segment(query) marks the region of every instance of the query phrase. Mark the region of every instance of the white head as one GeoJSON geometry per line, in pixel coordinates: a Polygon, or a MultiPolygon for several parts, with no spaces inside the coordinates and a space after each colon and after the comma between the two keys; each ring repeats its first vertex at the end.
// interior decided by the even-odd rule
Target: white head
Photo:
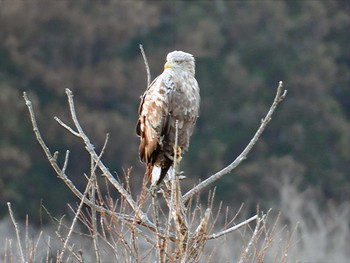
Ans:
{"type": "Polygon", "coordinates": [[[164,70],[170,68],[175,70],[179,69],[180,70],[184,70],[188,71],[194,75],[195,73],[195,60],[192,54],[181,51],[173,51],[168,54],[166,60],[167,58],[167,61],[164,66],[164,70]]]}

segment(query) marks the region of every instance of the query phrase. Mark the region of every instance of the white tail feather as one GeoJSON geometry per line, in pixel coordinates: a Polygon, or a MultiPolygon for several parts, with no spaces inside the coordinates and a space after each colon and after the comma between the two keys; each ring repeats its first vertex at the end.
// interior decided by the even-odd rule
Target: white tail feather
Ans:
{"type": "Polygon", "coordinates": [[[157,166],[154,166],[152,170],[152,174],[151,181],[152,185],[156,185],[159,179],[160,179],[161,171],[161,167],[157,166]]]}

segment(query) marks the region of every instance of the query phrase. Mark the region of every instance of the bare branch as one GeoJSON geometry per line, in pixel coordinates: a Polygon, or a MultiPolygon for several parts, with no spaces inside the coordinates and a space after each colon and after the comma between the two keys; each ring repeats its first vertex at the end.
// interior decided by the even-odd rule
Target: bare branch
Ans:
{"type": "Polygon", "coordinates": [[[38,129],[35,116],[32,105],[31,101],[29,101],[27,97],[26,92],[23,92],[23,96],[25,100],[27,106],[29,110],[30,115],[32,124],[33,126],[33,131],[40,145],[43,149],[51,165],[52,165],[56,172],[59,170],[60,170],[56,162],[56,160],[51,154],[49,149],[44,142],[38,129]]]}
{"type": "Polygon", "coordinates": [[[144,62],[146,68],[147,76],[147,87],[149,87],[151,82],[151,76],[149,67],[146,55],[144,50],[142,44],[140,44],[139,47],[141,51],[141,52],[144,62]]]}
{"type": "MultiPolygon", "coordinates": [[[[65,159],[62,169],[62,173],[65,173],[66,169],[68,164],[69,154],[70,153],[68,149],[66,152],[65,159]]],[[[56,158],[55,158],[56,160],[58,159],[56,158]]]]}
{"type": "MultiPolygon", "coordinates": [[[[95,252],[96,262],[99,263],[101,262],[99,245],[97,225],[97,219],[96,215],[97,211],[92,207],[91,206],[91,211],[92,231],[92,235],[94,247],[95,252]]],[[[98,192],[98,185],[96,179],[96,174],[95,172],[97,167],[96,167],[95,163],[92,158],[91,161],[91,166],[90,170],[91,172],[90,176],[90,180],[92,180],[92,185],[91,189],[90,198],[93,203],[96,203],[95,196],[96,192],[96,188],[98,192]]],[[[109,139],[109,135],[107,132],[105,141],[100,154],[99,157],[101,159],[107,145],[107,143],[109,139]]]]}
{"type": "Polygon", "coordinates": [[[43,234],[43,233],[42,229],[39,233],[39,235],[35,244],[33,254],[33,259],[37,258],[36,257],[36,254],[38,250],[39,245],[39,241],[40,241],[43,234]]]}
{"type": "Polygon", "coordinates": [[[94,146],[86,135],[81,126],[77,118],[73,99],[73,95],[72,90],[66,89],[66,93],[68,97],[68,100],[72,119],[77,129],[80,136],[83,140],[86,146],[87,150],[93,159],[106,177],[111,183],[127,201],[133,209],[135,213],[139,213],[139,216],[143,219],[148,220],[146,215],[138,209],[137,205],[133,199],[129,194],[112,175],[109,171],[107,167],[103,164],[98,156],[94,150],[94,146]]]}
{"type": "Polygon", "coordinates": [[[231,232],[235,231],[244,226],[250,223],[250,222],[255,220],[258,219],[258,215],[256,215],[236,225],[224,230],[217,233],[214,233],[208,236],[207,239],[215,239],[227,234],[231,232]]]}
{"type": "MultiPolygon", "coordinates": [[[[29,111],[34,132],[38,141],[51,165],[60,179],[64,182],[73,194],[77,196],[79,200],[83,200],[85,204],[97,210],[98,212],[107,214],[116,218],[124,221],[129,224],[136,223],[147,228],[152,231],[156,232],[156,227],[148,218],[139,208],[135,209],[142,215],[136,217],[129,215],[114,212],[104,207],[97,205],[92,202],[77,189],[72,182],[67,176],[60,168],[57,163],[55,158],[53,157],[41,136],[40,132],[38,128],[34,112],[31,101],[27,98],[26,92],[23,92],[23,96],[29,111]],[[140,220],[136,219],[140,217],[140,220]]],[[[126,192],[124,188],[119,184],[109,172],[107,168],[103,165],[99,158],[92,148],[93,147],[87,138],[89,144],[91,145],[90,148],[87,147],[88,150],[93,152],[93,156],[95,161],[99,166],[106,176],[112,177],[115,182],[126,192]]],[[[163,236],[167,236],[166,232],[163,228],[159,228],[159,233],[163,236]]],[[[173,241],[177,239],[171,232],[168,237],[173,241]]],[[[131,198],[129,194],[125,195],[131,198]]],[[[74,107],[72,112],[75,113],[74,107]]],[[[136,206],[133,200],[132,203],[136,206]]],[[[73,107],[72,105],[69,106],[73,107]]]]}
{"type": "Polygon", "coordinates": [[[209,221],[211,213],[211,208],[207,208],[202,219],[201,219],[200,223],[195,231],[194,235],[193,235],[188,243],[189,243],[189,247],[186,248],[186,257],[184,257],[185,261],[183,262],[193,261],[197,261],[197,260],[200,256],[203,250],[203,248],[207,239],[209,221]]]}
{"type": "Polygon", "coordinates": [[[26,262],[24,256],[22,247],[20,239],[20,232],[18,226],[18,225],[15,220],[11,207],[11,203],[9,201],[7,204],[11,220],[15,228],[16,235],[17,239],[18,247],[19,250],[22,263],[24,263],[26,262]]]}
{"type": "Polygon", "coordinates": [[[224,168],[208,178],[187,192],[183,197],[183,202],[186,202],[190,197],[199,192],[208,186],[221,178],[225,175],[230,173],[234,169],[244,160],[246,159],[248,154],[258,140],[260,136],[270,121],[273,114],[277,106],[285,97],[287,93],[286,89],[282,94],[282,90],[283,84],[280,80],[277,90],[275,98],[268,112],[263,120],[259,128],[249,143],[239,156],[230,164],[224,168]]]}
{"type": "MultiPolygon", "coordinates": [[[[58,262],[62,262],[63,261],[63,257],[68,244],[70,238],[73,232],[74,228],[82,209],[84,203],[84,199],[81,199],[80,203],[74,217],[68,233],[64,243],[61,251],[58,258],[58,262]]],[[[84,193],[84,196],[85,198],[91,186],[91,180],[89,180],[84,193]]],[[[81,258],[77,258],[77,260],[82,260],[81,258]]],[[[72,254],[75,256],[76,256],[76,254],[72,254]]]]}
{"type": "Polygon", "coordinates": [[[258,235],[260,230],[260,226],[262,222],[263,224],[266,218],[266,215],[263,214],[262,216],[257,218],[257,223],[253,233],[252,237],[251,237],[249,242],[241,256],[239,263],[242,263],[246,261],[246,257],[249,252],[250,249],[253,243],[258,239],[258,235]]]}
{"type": "Polygon", "coordinates": [[[169,204],[169,222],[170,224],[170,216],[174,220],[175,226],[179,236],[184,236],[184,231],[186,228],[186,233],[188,228],[186,220],[183,216],[181,194],[180,184],[179,177],[179,168],[181,159],[181,155],[178,151],[178,120],[176,120],[175,131],[174,154],[174,160],[172,169],[171,188],[171,196],[169,204]]]}
{"type": "MultiPolygon", "coordinates": [[[[61,251],[58,258],[58,262],[60,262],[63,260],[63,256],[67,247],[69,240],[79,216],[80,216],[81,210],[84,203],[84,199],[85,199],[90,189],[90,188],[94,189],[94,181],[95,179],[94,174],[95,168],[92,160],[91,171],[92,175],[91,176],[86,187],[85,191],[83,195],[84,198],[79,200],[81,200],[77,210],[74,217],[73,221],[69,229],[69,231],[66,238],[61,251]]],[[[100,155],[99,157],[100,159],[102,155],[106,146],[106,144],[108,140],[108,133],[106,139],[106,140],[100,155]]],[[[65,171],[68,158],[68,155],[69,151],[67,151],[66,158],[66,160],[63,168],[62,171],[65,171]]],[[[97,252],[96,244],[97,244],[96,235],[93,235],[94,245],[95,245],[95,249],[97,252]]],[[[97,253],[97,262],[100,262],[99,258],[99,254],[97,253]]],[[[73,253],[73,256],[77,257],[77,253],[73,253]]],[[[92,207],[91,209],[95,212],[97,210],[92,207]]],[[[95,203],[94,199],[92,199],[92,202],[95,203]]],[[[83,259],[77,258],[78,261],[83,259]]],[[[97,231],[94,231],[95,234],[97,234],[97,231]]],[[[93,223],[95,227],[97,225],[93,223]]],[[[93,193],[93,198],[94,198],[94,194],[93,193]]],[[[93,218],[96,220],[96,217],[93,218]]]]}
{"type": "Polygon", "coordinates": [[[72,129],[72,128],[63,122],[62,120],[55,116],[54,118],[59,124],[70,132],[74,135],[78,137],[80,137],[80,134],[72,129]]]}

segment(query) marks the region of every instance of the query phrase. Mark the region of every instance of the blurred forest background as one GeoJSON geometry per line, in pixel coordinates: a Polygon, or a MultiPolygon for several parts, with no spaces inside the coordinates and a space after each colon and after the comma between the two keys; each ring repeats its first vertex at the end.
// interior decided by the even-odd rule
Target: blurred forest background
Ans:
{"type": "Polygon", "coordinates": [[[7,215],[6,202],[10,201],[17,215],[29,214],[32,222],[39,219],[41,202],[55,215],[61,215],[68,209],[66,204],[76,200],[52,170],[33,134],[28,112],[21,93],[27,91],[36,111],[39,128],[51,149],[60,151],[60,162],[66,149],[71,151],[67,174],[79,186],[84,180],[83,172],[89,172],[89,157],[80,141],[69,134],[53,120],[54,115],[69,121],[68,108],[64,89],[69,88],[73,91],[80,121],[97,149],[101,149],[107,132],[110,138],[103,160],[116,175],[123,176],[123,171],[133,166],[132,179],[137,194],[145,170],[138,157],[138,139],[134,131],[140,97],[146,88],[147,77],[139,46],[140,42],[144,46],[153,78],[162,72],[166,54],[174,50],[182,50],[194,54],[197,65],[196,77],[200,85],[202,100],[200,116],[191,143],[189,152],[184,156],[182,167],[188,179],[183,182],[185,190],[227,165],[241,152],[254,134],[274,97],[278,81],[283,80],[288,93],[287,98],[278,108],[271,123],[245,162],[229,176],[218,182],[216,200],[224,200],[225,204],[237,208],[243,201],[248,209],[254,209],[258,203],[263,209],[275,207],[281,197],[278,190],[284,182],[289,181],[297,185],[299,191],[313,190],[305,201],[312,201],[322,207],[330,203],[338,207],[350,198],[350,1],[345,1],[67,1],[4,1],[0,2],[0,206],[0,217],[7,215]]]}

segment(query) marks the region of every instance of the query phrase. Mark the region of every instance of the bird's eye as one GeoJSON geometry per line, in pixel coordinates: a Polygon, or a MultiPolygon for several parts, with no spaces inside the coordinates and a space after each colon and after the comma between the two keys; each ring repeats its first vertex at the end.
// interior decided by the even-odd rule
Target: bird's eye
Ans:
{"type": "Polygon", "coordinates": [[[181,64],[179,63],[182,61],[178,60],[173,61],[177,64],[181,64]]]}

